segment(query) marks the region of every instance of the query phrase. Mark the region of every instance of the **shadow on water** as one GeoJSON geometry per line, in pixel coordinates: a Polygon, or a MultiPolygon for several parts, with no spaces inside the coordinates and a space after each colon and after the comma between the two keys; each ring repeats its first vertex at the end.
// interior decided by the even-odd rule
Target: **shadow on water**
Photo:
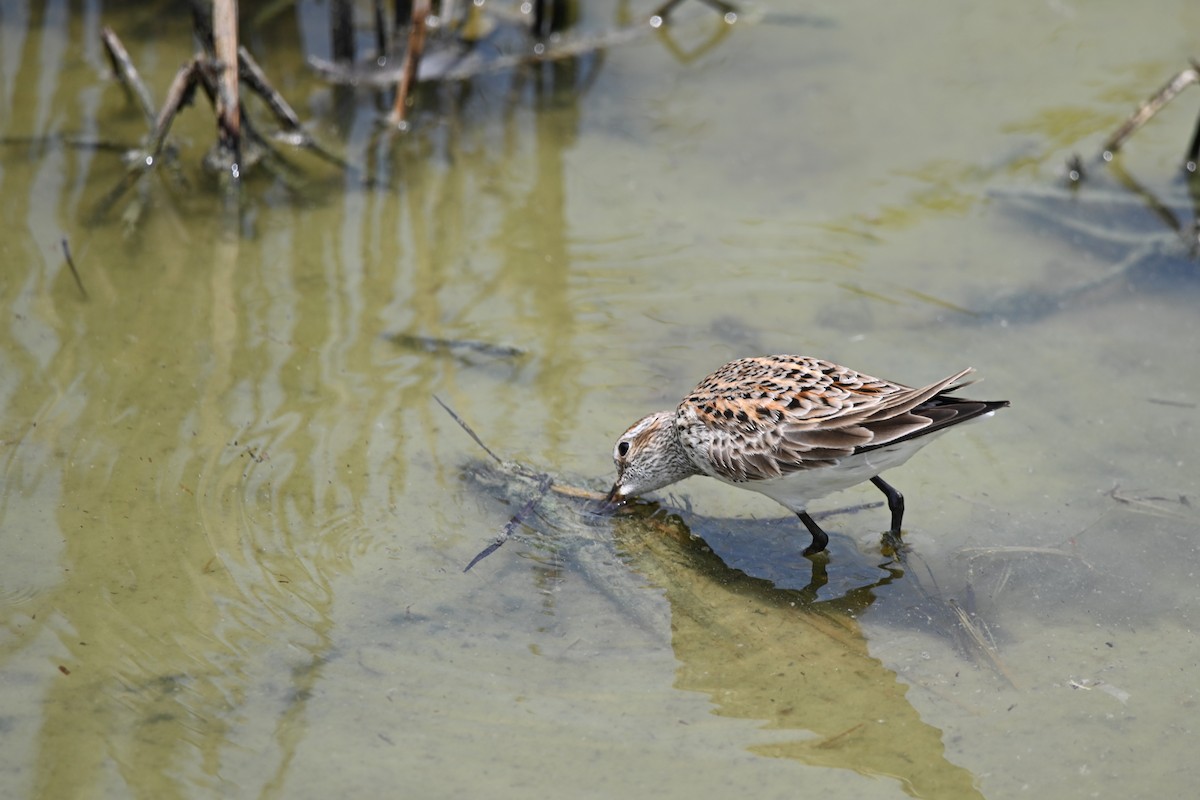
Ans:
{"type": "Polygon", "coordinates": [[[1184,178],[1186,191],[1162,199],[1117,165],[1110,163],[1104,173],[1091,178],[1085,185],[994,190],[990,193],[1002,212],[1016,220],[1029,235],[1068,242],[1081,258],[1098,265],[1086,275],[1072,274],[1048,275],[1043,285],[1028,287],[988,306],[979,316],[979,321],[1033,322],[1062,311],[1111,302],[1142,294],[1159,294],[1200,289],[1198,234],[1200,230],[1200,189],[1192,178],[1184,178]]]}
{"type": "Polygon", "coordinates": [[[924,722],[906,698],[907,687],[879,660],[871,656],[858,619],[876,600],[876,590],[906,577],[900,564],[882,567],[875,578],[851,587],[828,599],[817,599],[829,582],[825,559],[803,563],[812,573],[803,589],[790,589],[731,568],[677,516],[650,504],[637,503],[612,516],[596,514],[596,502],[568,486],[562,493],[545,492],[545,477],[516,464],[471,463],[464,470],[466,481],[485,494],[534,512],[521,517],[533,535],[525,540],[534,547],[547,549],[611,600],[632,621],[668,642],[679,661],[675,688],[708,694],[720,716],[764,721],[766,730],[786,732],[778,740],[749,747],[754,753],[896,779],[914,797],[980,798],[973,774],[946,759],[941,730],[924,722]]]}

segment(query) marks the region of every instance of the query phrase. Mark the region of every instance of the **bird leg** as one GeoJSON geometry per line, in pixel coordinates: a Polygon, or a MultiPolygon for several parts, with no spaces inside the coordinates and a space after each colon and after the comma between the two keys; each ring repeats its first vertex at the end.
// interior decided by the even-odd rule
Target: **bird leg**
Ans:
{"type": "Polygon", "coordinates": [[[814,520],[804,510],[796,513],[799,518],[808,530],[812,536],[812,542],[804,551],[804,556],[811,556],[823,551],[826,549],[828,542],[828,536],[814,520]]]}
{"type": "Polygon", "coordinates": [[[905,509],[903,494],[897,490],[877,475],[869,480],[885,495],[888,507],[891,513],[891,527],[888,533],[895,537],[899,538],[901,533],[901,524],[905,509]]]}

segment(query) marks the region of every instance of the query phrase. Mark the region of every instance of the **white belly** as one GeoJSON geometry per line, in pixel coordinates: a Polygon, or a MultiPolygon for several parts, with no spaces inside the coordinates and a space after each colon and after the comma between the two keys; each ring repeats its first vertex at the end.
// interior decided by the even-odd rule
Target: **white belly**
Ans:
{"type": "Polygon", "coordinates": [[[864,482],[886,470],[902,465],[916,452],[942,432],[932,434],[905,441],[890,447],[884,447],[848,457],[831,466],[804,470],[774,479],[730,484],[758,492],[770,497],[794,512],[804,511],[810,501],[864,482]]]}

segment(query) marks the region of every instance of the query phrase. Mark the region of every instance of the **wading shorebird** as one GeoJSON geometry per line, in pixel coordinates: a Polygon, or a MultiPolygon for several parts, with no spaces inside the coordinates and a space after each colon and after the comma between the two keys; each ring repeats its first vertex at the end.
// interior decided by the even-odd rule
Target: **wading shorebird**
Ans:
{"type": "Polygon", "coordinates": [[[951,426],[988,416],[1009,405],[1008,401],[976,401],[951,395],[970,382],[962,380],[973,371],[971,367],[919,389],[866,375],[820,358],[792,355],[771,355],[730,361],[703,380],[677,407],[647,415],[625,430],[613,450],[617,476],[607,500],[617,503],[696,475],[704,475],[769,496],[796,514],[813,537],[804,554],[810,556],[825,550],[829,537],[806,511],[811,501],[869,480],[884,493],[891,515],[890,535],[899,538],[904,511],[904,496],[878,475],[899,465],[951,426]]]}

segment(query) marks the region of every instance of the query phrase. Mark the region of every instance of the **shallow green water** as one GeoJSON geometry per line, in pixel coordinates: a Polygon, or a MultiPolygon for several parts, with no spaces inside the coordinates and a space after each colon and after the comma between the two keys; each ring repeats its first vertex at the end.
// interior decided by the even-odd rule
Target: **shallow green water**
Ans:
{"type": "MultiPolygon", "coordinates": [[[[570,68],[504,75],[428,94],[413,133],[391,139],[374,127],[383,99],[314,81],[294,43],[324,48],[323,5],[245,29],[246,43],[321,140],[363,169],[349,176],[302,155],[297,185],[259,173],[246,180],[241,208],[226,213],[198,165],[213,136],[202,97],[175,129],[185,183],[150,180],[136,227],[103,200],[122,172],[118,153],[64,142],[64,136],[135,144],[144,125],[108,75],[98,28],[118,30],[158,98],[191,50],[187,22],[171,7],[6,3],[0,28],[0,429],[0,795],[17,797],[388,796],[943,797],[1183,797],[1195,783],[1197,498],[1197,277],[1186,269],[1124,282],[1040,319],[1008,320],[970,314],[1012,295],[1085,281],[1126,257],[1130,249],[1010,215],[996,191],[1046,188],[1071,152],[1089,153],[1141,99],[1185,65],[1200,15],[1191,4],[898,5],[774,3],[691,61],[651,35],[570,68]],[[464,575],[461,568],[513,515],[513,498],[472,488],[460,471],[481,453],[431,399],[445,398],[498,453],[597,488],[611,478],[611,442],[635,417],[674,401],[713,367],[741,354],[794,351],[916,384],[973,364],[987,380],[973,392],[1014,402],[997,418],[945,437],[891,477],[908,496],[907,537],[924,566],[881,586],[880,509],[835,518],[821,626],[793,596],[814,578],[800,532],[768,501],[697,479],[673,488],[670,503],[728,566],[693,570],[642,555],[600,581],[575,550],[559,557],[514,541],[464,575]],[[521,349],[517,358],[399,347],[392,334],[478,340],[521,349]],[[977,611],[993,637],[999,668],[960,640],[948,600],[977,611]],[[60,239],[68,238],[89,298],[83,299],[62,259],[60,239]]],[[[1196,103],[1187,95],[1131,143],[1121,163],[1153,192],[1170,195],[1196,103]]],[[[696,45],[709,35],[701,12],[674,45],[696,45]]],[[[584,14],[592,29],[631,9],[603,5],[584,14]]],[[[869,487],[823,502],[826,508],[878,499],[869,487]]]]}

